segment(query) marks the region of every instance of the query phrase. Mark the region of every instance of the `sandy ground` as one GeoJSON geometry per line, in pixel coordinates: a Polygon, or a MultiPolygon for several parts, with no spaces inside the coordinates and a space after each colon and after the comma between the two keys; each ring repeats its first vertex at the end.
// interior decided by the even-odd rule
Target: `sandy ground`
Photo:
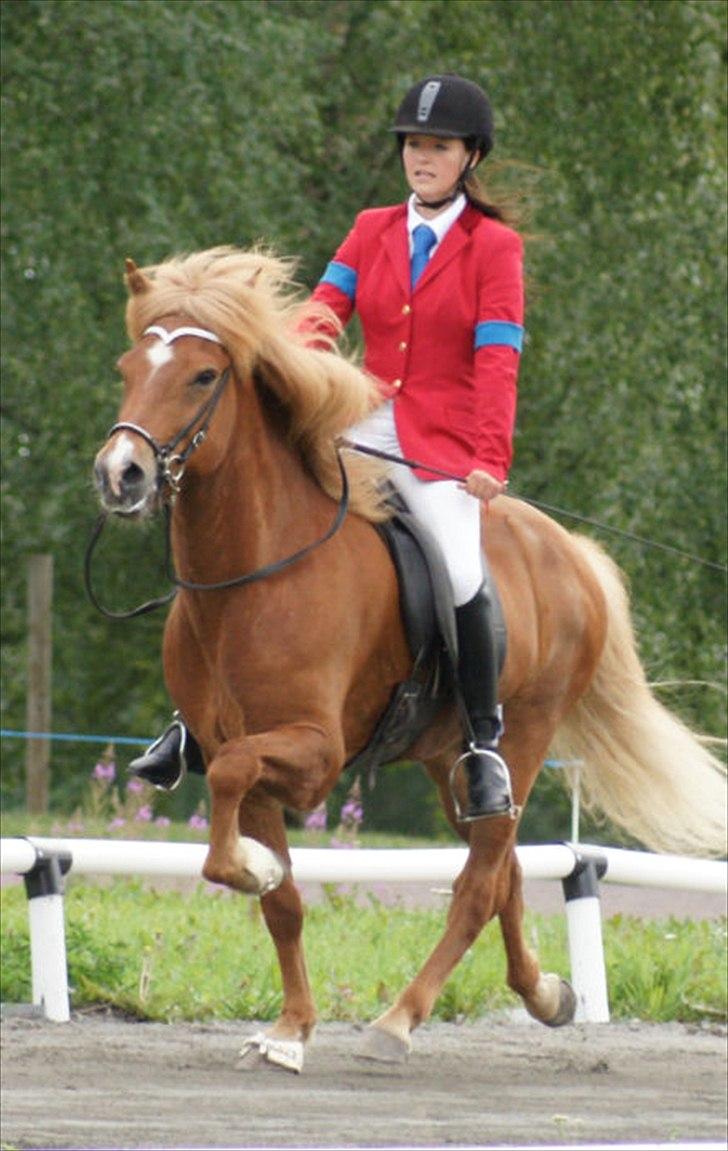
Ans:
{"type": "Polygon", "coordinates": [[[242,1071],[235,1066],[240,1043],[254,1024],[172,1025],[128,1022],[109,1015],[75,1015],[67,1025],[26,1018],[5,1019],[2,1042],[2,1142],[12,1148],[134,1148],[313,1147],[317,1148],[505,1146],[638,1141],[713,1141],[722,1146],[726,1131],[726,1033],[724,1028],[634,1024],[582,1024],[552,1031],[517,1013],[471,1024],[428,1023],[416,1033],[414,1050],[407,1064],[391,1066],[360,1061],[355,1054],[362,1035],[349,1024],[325,1024],[318,1029],[301,1076],[273,1069],[242,1071]]]}

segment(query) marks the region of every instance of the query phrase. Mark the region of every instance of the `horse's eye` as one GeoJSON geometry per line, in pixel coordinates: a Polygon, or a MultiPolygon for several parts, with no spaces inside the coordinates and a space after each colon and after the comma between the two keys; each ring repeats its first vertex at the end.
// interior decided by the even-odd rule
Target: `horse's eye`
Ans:
{"type": "Polygon", "coordinates": [[[193,384],[200,386],[208,386],[216,380],[217,374],[215,370],[211,369],[207,369],[198,373],[194,379],[193,384]]]}

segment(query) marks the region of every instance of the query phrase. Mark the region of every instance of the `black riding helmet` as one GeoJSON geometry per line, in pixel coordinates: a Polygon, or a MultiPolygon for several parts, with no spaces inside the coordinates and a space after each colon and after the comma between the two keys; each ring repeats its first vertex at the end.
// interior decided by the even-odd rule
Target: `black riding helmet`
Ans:
{"type": "Polygon", "coordinates": [[[401,103],[390,131],[397,133],[400,151],[406,134],[419,134],[463,139],[471,152],[479,151],[481,160],[493,148],[493,120],[489,99],[478,85],[455,74],[440,74],[426,77],[408,91],[401,103]]]}

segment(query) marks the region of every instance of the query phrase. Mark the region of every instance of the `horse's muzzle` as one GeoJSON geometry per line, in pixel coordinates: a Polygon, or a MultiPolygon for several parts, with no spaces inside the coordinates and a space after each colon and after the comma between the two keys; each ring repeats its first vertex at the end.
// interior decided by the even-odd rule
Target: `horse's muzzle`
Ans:
{"type": "Polygon", "coordinates": [[[127,517],[142,518],[152,514],[158,507],[158,490],[155,463],[147,464],[141,454],[137,457],[129,452],[128,445],[107,443],[97,456],[94,464],[93,477],[101,505],[105,511],[127,517]]]}

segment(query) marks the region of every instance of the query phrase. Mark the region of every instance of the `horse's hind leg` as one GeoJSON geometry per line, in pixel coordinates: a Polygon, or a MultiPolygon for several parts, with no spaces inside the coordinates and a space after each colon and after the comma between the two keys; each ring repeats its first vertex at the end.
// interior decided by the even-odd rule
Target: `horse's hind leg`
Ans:
{"type": "MultiPolygon", "coordinates": [[[[469,843],[469,854],[464,868],[455,883],[445,933],[416,977],[388,1011],[384,1012],[369,1029],[362,1055],[381,1060],[404,1060],[411,1046],[410,1032],[430,1015],[434,1003],[449,975],[489,920],[498,914],[508,958],[508,983],[523,999],[528,1010],[540,1020],[553,1026],[573,1019],[575,1003],[572,990],[555,975],[542,975],[537,960],[525,944],[522,927],[523,911],[522,882],[515,847],[517,825],[505,816],[478,821],[465,828],[456,823],[445,770],[440,765],[431,767],[431,773],[437,779],[445,809],[455,828],[469,843]]],[[[524,806],[550,740],[551,730],[519,717],[521,728],[529,734],[516,745],[506,737],[503,742],[504,756],[511,767],[515,802],[524,806]]]]}
{"type": "Polygon", "coordinates": [[[473,823],[469,831],[470,851],[465,866],[455,883],[445,932],[420,971],[392,1006],[377,1019],[368,1030],[361,1053],[363,1057],[391,1061],[400,1061],[406,1058],[411,1048],[410,1033],[430,1015],[436,999],[448,977],[469,947],[473,944],[484,926],[498,911],[507,898],[510,879],[509,860],[515,837],[515,825],[507,815],[473,823]]]}
{"type": "Polygon", "coordinates": [[[523,932],[523,919],[524,907],[521,868],[514,849],[510,864],[510,887],[509,894],[499,913],[500,925],[507,957],[507,981],[510,988],[521,997],[528,1012],[541,1022],[554,1027],[573,1021],[576,1005],[576,999],[571,985],[554,973],[542,973],[536,957],[526,944],[523,932]]]}

